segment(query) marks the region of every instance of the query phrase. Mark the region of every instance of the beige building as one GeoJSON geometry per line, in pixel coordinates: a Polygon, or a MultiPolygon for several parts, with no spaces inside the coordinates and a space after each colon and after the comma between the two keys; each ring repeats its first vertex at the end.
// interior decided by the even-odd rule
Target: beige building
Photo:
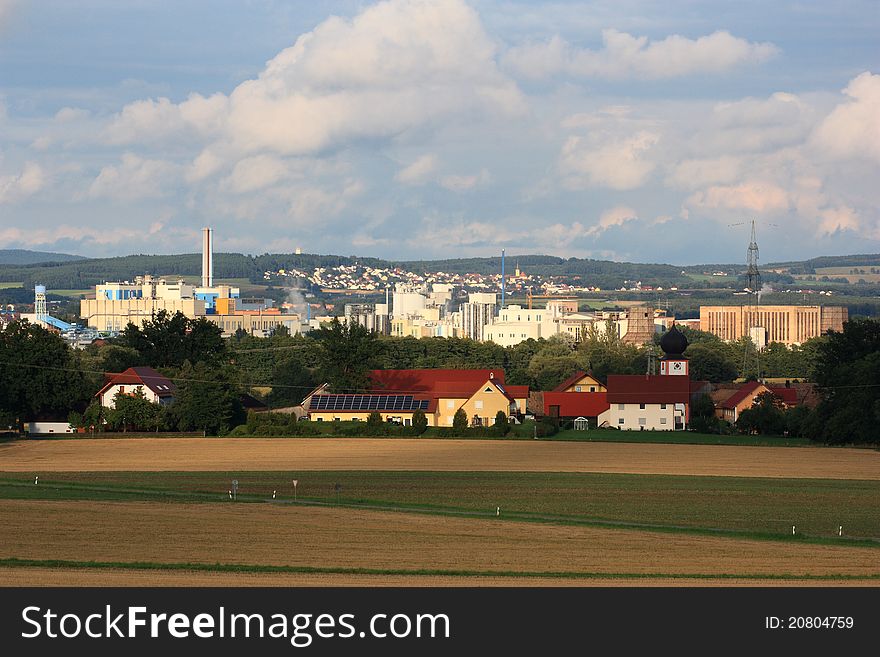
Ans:
{"type": "Polygon", "coordinates": [[[102,298],[81,300],[80,317],[86,321],[88,326],[99,331],[123,331],[129,322],[139,326],[148,321],[160,311],[164,310],[171,314],[180,312],[190,319],[205,315],[205,301],[192,298],[142,298],[132,297],[127,299],[112,299],[102,298]]]}
{"type": "Polygon", "coordinates": [[[266,337],[271,335],[274,330],[280,326],[286,327],[291,335],[302,332],[302,319],[296,314],[258,313],[248,313],[220,315],[204,315],[205,319],[219,326],[224,337],[232,336],[240,329],[245,331],[257,337],[266,337]]]}
{"type": "Polygon", "coordinates": [[[771,342],[783,343],[788,346],[800,344],[811,338],[817,337],[829,330],[842,331],[844,322],[848,321],[848,312],[846,307],[836,306],[809,306],[780,305],[776,306],[759,306],[754,316],[748,306],[700,306],[700,330],[711,333],[727,341],[735,341],[746,335],[752,326],[752,338],[760,348],[771,342]]]}

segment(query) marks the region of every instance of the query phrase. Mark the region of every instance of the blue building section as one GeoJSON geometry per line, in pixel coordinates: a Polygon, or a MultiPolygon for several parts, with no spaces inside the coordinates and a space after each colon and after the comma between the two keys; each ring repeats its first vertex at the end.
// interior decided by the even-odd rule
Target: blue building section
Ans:
{"type": "Polygon", "coordinates": [[[51,316],[47,315],[40,318],[40,320],[62,331],[67,331],[74,328],[76,326],[68,323],[51,316]]]}

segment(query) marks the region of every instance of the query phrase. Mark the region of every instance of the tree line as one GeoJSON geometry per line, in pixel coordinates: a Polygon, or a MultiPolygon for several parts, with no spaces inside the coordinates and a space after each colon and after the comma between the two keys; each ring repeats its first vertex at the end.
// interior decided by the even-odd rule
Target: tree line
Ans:
{"type": "MultiPolygon", "coordinates": [[[[0,426],[12,426],[40,416],[71,416],[79,426],[107,425],[120,430],[197,430],[224,434],[247,421],[241,395],[246,392],[264,400],[271,410],[298,405],[317,384],[327,383],[335,392],[358,392],[370,389],[369,370],[435,368],[504,369],[507,384],[528,386],[535,390],[551,390],[577,370],[589,371],[603,382],[609,374],[638,374],[647,372],[651,361],[662,354],[656,344],[637,346],[624,343],[613,330],[590,329],[578,342],[565,336],[525,341],[510,347],[458,338],[402,338],[379,336],[358,325],[334,321],[306,335],[289,336],[283,330],[266,339],[240,334],[224,340],[218,327],[202,319],[160,313],[140,327],[129,325],[118,338],[79,350],[70,350],[61,338],[37,326],[15,322],[0,334],[0,426]],[[103,374],[142,365],[153,367],[176,383],[176,403],[158,410],[144,407],[136,397],[128,399],[114,416],[99,407],[94,395],[103,384],[103,374]]],[[[721,384],[739,378],[778,377],[815,381],[824,398],[816,412],[783,429],[824,442],[877,442],[872,429],[880,420],[880,321],[861,319],[847,322],[842,333],[831,333],[792,348],[773,343],[759,354],[760,371],[755,370],[754,345],[747,339],[727,344],[713,335],[682,328],[691,343],[687,350],[692,378],[721,384]]],[[[762,408],[754,426],[740,426],[742,431],[775,432],[781,426],[773,408],[762,408]]]]}

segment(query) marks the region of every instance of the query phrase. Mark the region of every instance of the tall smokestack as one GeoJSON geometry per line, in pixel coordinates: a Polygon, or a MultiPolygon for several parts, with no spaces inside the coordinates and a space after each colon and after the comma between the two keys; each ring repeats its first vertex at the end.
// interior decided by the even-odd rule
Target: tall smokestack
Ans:
{"type": "Polygon", "coordinates": [[[202,259],[202,287],[213,287],[213,259],[212,228],[206,227],[202,229],[203,236],[202,259]]]}
{"type": "Polygon", "coordinates": [[[501,308],[503,309],[505,305],[505,251],[506,250],[502,249],[501,262],[501,308]]]}

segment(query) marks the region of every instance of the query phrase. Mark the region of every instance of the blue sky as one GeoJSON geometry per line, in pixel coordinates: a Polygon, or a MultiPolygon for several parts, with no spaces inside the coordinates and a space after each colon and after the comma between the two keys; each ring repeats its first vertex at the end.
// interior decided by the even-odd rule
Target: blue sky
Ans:
{"type": "Polygon", "coordinates": [[[511,253],[530,253],[686,264],[743,261],[750,219],[758,220],[762,261],[797,259],[826,254],[880,252],[880,10],[875,2],[544,2],[504,0],[389,0],[385,2],[225,1],[0,0],[0,247],[66,251],[85,255],[196,252],[202,225],[214,226],[218,250],[258,253],[294,250],[413,259],[511,253]]]}

